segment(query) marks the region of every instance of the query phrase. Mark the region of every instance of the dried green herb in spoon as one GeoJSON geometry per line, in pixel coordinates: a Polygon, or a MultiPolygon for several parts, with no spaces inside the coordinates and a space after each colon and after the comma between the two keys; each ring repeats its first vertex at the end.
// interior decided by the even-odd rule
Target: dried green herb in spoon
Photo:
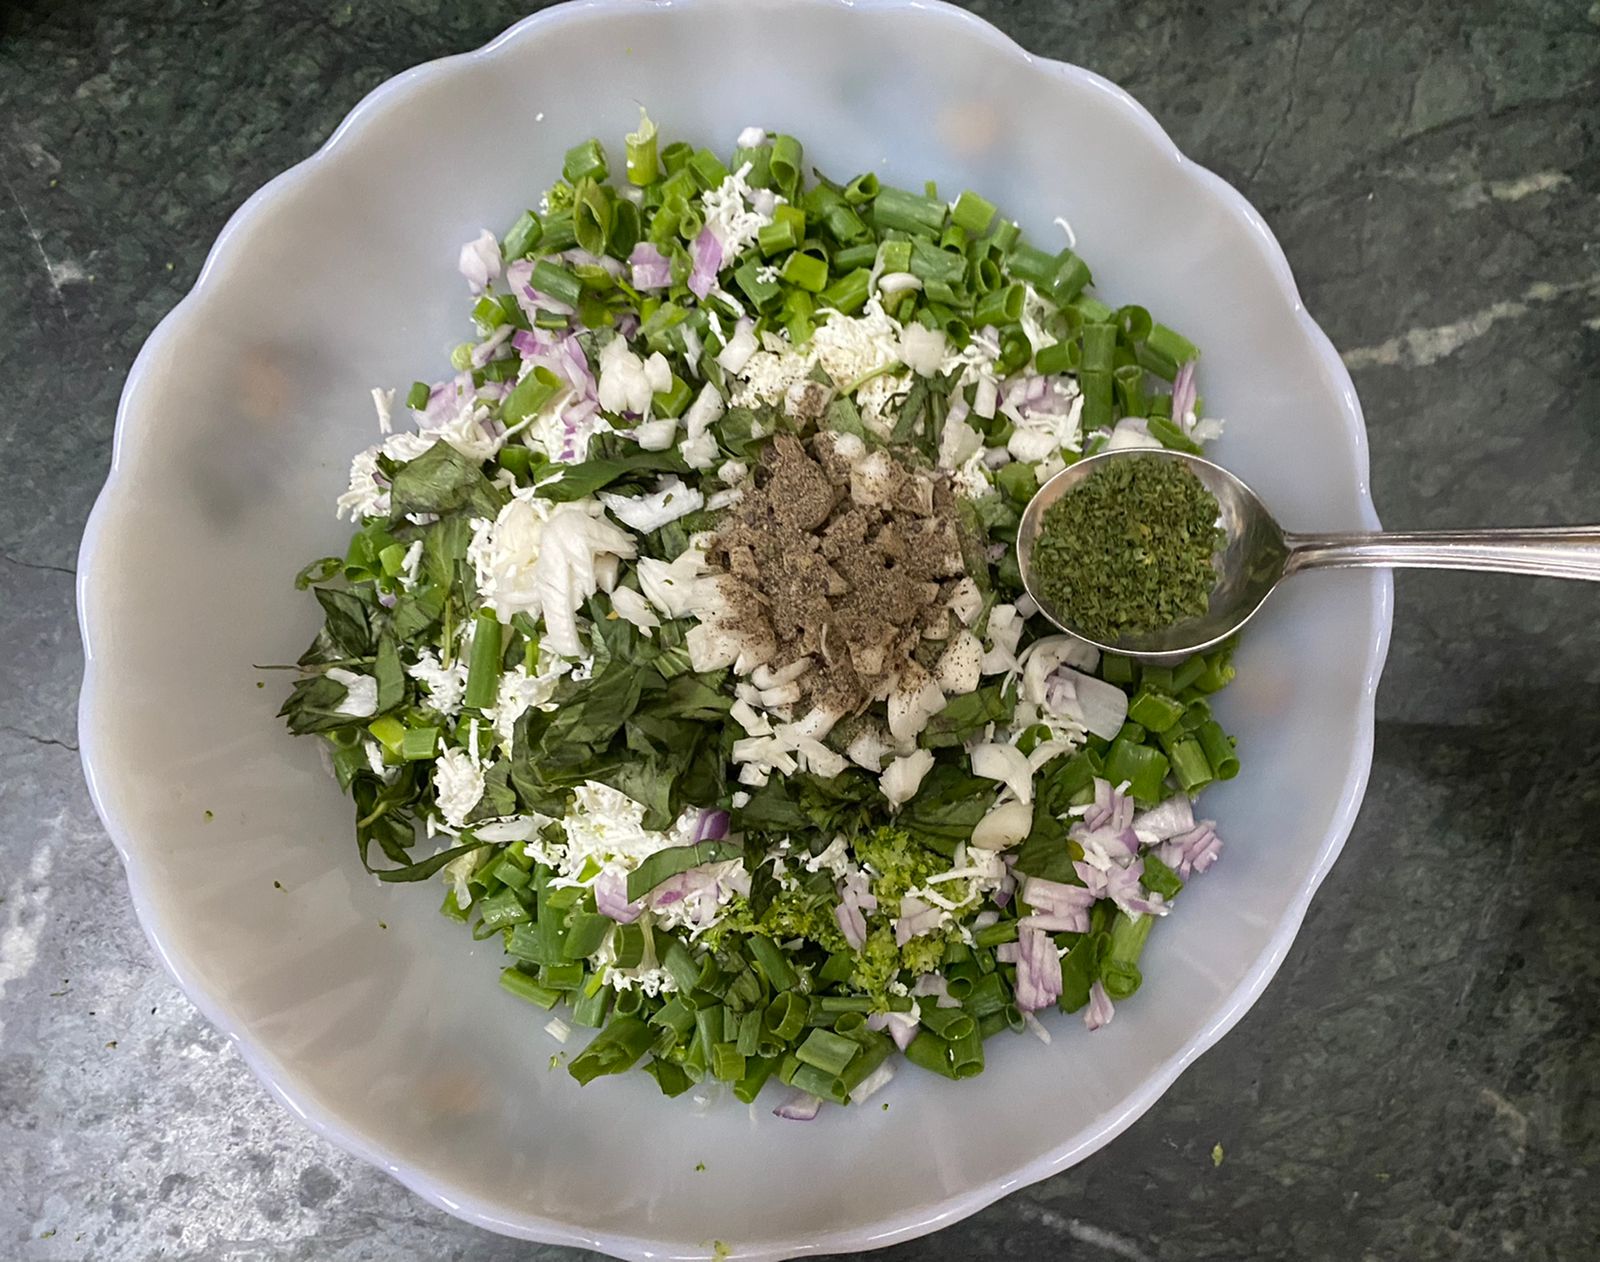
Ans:
{"type": "Polygon", "coordinates": [[[1217,576],[1211,558],[1223,541],[1218,503],[1200,481],[1179,463],[1154,457],[1131,457],[1108,462],[1063,496],[1044,513],[1032,560],[1033,582],[1039,594],[1061,621],[1097,640],[1111,643],[1124,635],[1155,631],[1204,612],[1217,576]]]}

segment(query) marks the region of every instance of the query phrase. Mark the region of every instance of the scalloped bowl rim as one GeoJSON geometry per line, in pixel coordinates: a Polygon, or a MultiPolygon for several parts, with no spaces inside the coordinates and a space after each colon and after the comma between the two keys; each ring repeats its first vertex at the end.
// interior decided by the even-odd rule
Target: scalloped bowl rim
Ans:
{"type": "MultiPolygon", "coordinates": [[[[224,996],[210,994],[194,982],[187,960],[168,946],[163,926],[152,907],[138,853],[142,844],[110,811],[97,785],[95,764],[104,755],[91,717],[96,693],[95,646],[100,630],[93,589],[103,520],[122,488],[124,446],[133,439],[127,420],[147,372],[192,310],[204,306],[210,279],[226,251],[241,247],[254,221],[274,202],[358,140],[365,123],[417,86],[457,67],[494,58],[503,48],[561,24],[637,8],[637,0],[573,0],[525,17],[480,48],[420,64],[390,78],[363,97],[316,152],[267,182],[231,215],[212,246],[192,288],[152,331],[130,369],[118,406],[109,473],[85,528],[78,561],[77,600],[85,664],[78,708],[81,760],[91,799],[125,868],[135,914],[163,965],[205,1018],[223,1032],[270,1094],[327,1141],[388,1173],[431,1204],[484,1229],[528,1240],[596,1249],[626,1258],[704,1257],[704,1249],[680,1255],[660,1242],[637,1236],[586,1232],[568,1223],[530,1215],[508,1220],[491,1205],[415,1170],[329,1112],[302,1102],[297,1084],[267,1049],[243,1033],[224,996]]],[[[869,1230],[836,1231],[731,1250],[730,1258],[764,1259],[884,1247],[948,1226],[1014,1191],[1065,1169],[1106,1145],[1148,1110],[1196,1058],[1215,1044],[1248,1011],[1277,971],[1295,938],[1309,903],[1349,836],[1366,787],[1373,749],[1374,698],[1390,640],[1393,582],[1386,571],[1376,575],[1369,651],[1358,707],[1359,738],[1334,817],[1310,871],[1261,958],[1212,1020],[1180,1051],[1157,1066],[1119,1112],[1007,1175],[944,1198],[932,1214],[913,1211],[888,1218],[869,1230]]],[[[1245,223],[1274,276],[1284,305],[1307,335],[1339,400],[1359,480],[1359,508],[1367,529],[1380,528],[1370,492],[1366,429],[1353,385],[1336,349],[1304,308],[1284,252],[1259,213],[1225,180],[1184,156],[1154,117],[1127,92],[1091,70],[1031,54],[989,22],[941,0],[807,0],[825,6],[881,11],[912,10],[964,25],[968,33],[1032,67],[1106,94],[1127,112],[1166,160],[1190,170],[1224,209],[1245,223]]],[[[690,8],[696,0],[648,0],[657,9],[690,8]]]]}

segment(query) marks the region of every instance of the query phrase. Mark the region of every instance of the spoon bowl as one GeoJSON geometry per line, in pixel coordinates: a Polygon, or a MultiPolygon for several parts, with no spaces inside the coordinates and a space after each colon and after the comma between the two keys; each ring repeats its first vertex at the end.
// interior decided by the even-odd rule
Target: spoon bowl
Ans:
{"type": "Polygon", "coordinates": [[[1019,525],[1016,555],[1024,586],[1043,614],[1060,629],[1105,651],[1163,664],[1212,648],[1236,633],[1256,614],[1282,580],[1301,571],[1320,568],[1399,567],[1485,571],[1600,581],[1600,525],[1358,534],[1301,534],[1284,531],[1254,491],[1231,472],[1198,456],[1165,449],[1128,448],[1080,459],[1045,482],[1030,500],[1019,525]],[[1217,500],[1224,541],[1212,559],[1218,576],[1204,613],[1159,629],[1106,641],[1084,633],[1052,606],[1035,581],[1031,563],[1045,512],[1064,495],[1111,462],[1137,458],[1182,462],[1217,500]]]}
{"type": "Polygon", "coordinates": [[[1237,631],[1258,611],[1284,574],[1290,555],[1286,536],[1255,492],[1231,472],[1202,458],[1171,450],[1129,449],[1098,454],[1078,461],[1047,480],[1029,502],[1018,527],[1018,564],[1026,590],[1048,619],[1061,629],[1101,649],[1146,660],[1175,658],[1212,648],[1237,631]],[[1210,595],[1206,612],[1157,630],[1104,641],[1087,634],[1064,618],[1040,591],[1030,564],[1045,512],[1064,495],[1112,462],[1141,457],[1183,463],[1205,486],[1218,503],[1225,542],[1214,558],[1219,580],[1210,595]]]}

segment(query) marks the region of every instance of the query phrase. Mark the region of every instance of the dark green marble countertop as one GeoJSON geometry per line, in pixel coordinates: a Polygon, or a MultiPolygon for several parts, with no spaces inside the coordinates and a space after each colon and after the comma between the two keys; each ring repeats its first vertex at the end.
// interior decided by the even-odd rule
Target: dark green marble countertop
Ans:
{"type": "MultiPolygon", "coordinates": [[[[575,1260],[577,1253],[504,1241],[453,1220],[316,1138],[269,1100],[222,1037],[200,1020],[152,959],[78,772],[74,709],[80,666],[71,581],[80,530],[107,466],[116,396],[138,345],[189,286],[224,219],[259,184],[313,150],[366,90],[416,61],[477,46],[524,12],[509,0],[0,0],[0,852],[0,1257],[13,1259],[575,1260]]],[[[1547,581],[1400,575],[1394,641],[1381,692],[1372,786],[1350,842],[1277,979],[1251,1013],[1127,1134],[1076,1168],[1010,1197],[941,1235],[886,1251],[888,1259],[1580,1259],[1600,1256],[1600,661],[1594,647],[1600,591],[1547,581]]],[[[1285,3],[988,0],[970,5],[1035,51],[1085,64],[1129,88],[1191,154],[1245,191],[1281,239],[1310,309],[1346,356],[1368,416],[1376,503],[1388,524],[1427,527],[1600,520],[1600,2],[1548,0],[1285,3]]]]}

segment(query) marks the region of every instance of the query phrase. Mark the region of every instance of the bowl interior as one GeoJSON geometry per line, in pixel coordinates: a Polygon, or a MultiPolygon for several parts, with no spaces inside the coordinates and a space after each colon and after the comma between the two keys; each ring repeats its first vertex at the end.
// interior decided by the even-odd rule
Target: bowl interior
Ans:
{"type": "Polygon", "coordinates": [[[1048,244],[1068,219],[1106,299],[1139,302],[1203,346],[1202,393],[1230,426],[1215,455],[1255,485],[1291,526],[1371,527],[1364,449],[1349,380],[1296,305],[1277,246],[1232,192],[1181,158],[1143,113],[1103,80],[1027,57],[983,23],[939,7],[700,0],[674,5],[590,4],[540,16],[481,53],[412,71],[368,101],[327,152],[274,184],[231,223],[197,288],[151,339],[126,393],[115,470],[89,531],[81,589],[90,662],[82,712],[84,750],[99,805],[128,862],[141,916],[177,976],[296,1111],[448,1207],[501,1230],[641,1256],[703,1256],[720,1240],[741,1257],[863,1246],[923,1231],[1091,1151],[1144,1110],[1186,1062],[1238,1017],[1283,955],[1310,892],[1346,833],[1370,755],[1370,697],[1388,624],[1385,579],[1336,574],[1291,585],[1254,624],[1220,711],[1239,738],[1245,773],[1204,800],[1223,828],[1227,853],[1151,939],[1144,991],[1091,1039],[1075,1017],[1050,1019],[1054,1042],[996,1039],[983,1077],[956,1088],[906,1067],[876,1103],[799,1126],[732,1102],[666,1101],[642,1074],[580,1087],[556,1070],[543,1015],[497,989],[499,952],[436,915],[437,885],[384,887],[360,873],[348,807],[308,741],[293,741],[273,716],[290,678],[259,666],[292,661],[314,629],[313,604],[290,587],[301,563],[342,548],[347,531],[331,513],[354,451],[376,439],[368,388],[435,376],[468,327],[455,252],[484,225],[500,230],[557,174],[565,147],[595,134],[617,155],[644,102],[665,133],[724,150],[749,122],[796,134],[813,164],[839,179],[872,168],[888,182],[982,191],[1048,244]]]}

